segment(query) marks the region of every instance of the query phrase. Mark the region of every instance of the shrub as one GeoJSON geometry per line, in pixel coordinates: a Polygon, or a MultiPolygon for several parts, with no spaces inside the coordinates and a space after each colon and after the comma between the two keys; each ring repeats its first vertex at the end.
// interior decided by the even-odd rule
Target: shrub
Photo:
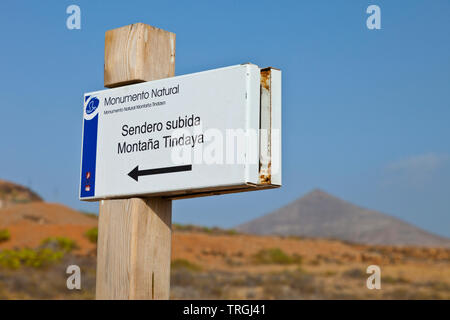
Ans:
{"type": "Polygon", "coordinates": [[[226,234],[229,235],[237,235],[238,233],[236,230],[232,229],[228,229],[227,231],[226,229],[226,234]]]}
{"type": "Polygon", "coordinates": [[[336,275],[337,273],[336,271],[328,270],[326,271],[322,274],[326,277],[331,277],[336,275]]]}
{"type": "Polygon", "coordinates": [[[410,283],[410,281],[402,277],[398,277],[398,278],[390,276],[383,276],[382,279],[382,283],[395,284],[406,284],[410,283]]]}
{"type": "Polygon", "coordinates": [[[189,231],[193,231],[197,228],[194,226],[189,224],[185,225],[176,223],[173,223],[172,226],[174,230],[185,232],[189,231]]]}
{"type": "Polygon", "coordinates": [[[64,253],[72,251],[74,249],[78,248],[78,247],[75,241],[71,239],[64,237],[51,237],[44,239],[41,243],[41,248],[47,248],[52,249],[55,251],[63,251],[64,253]]]}
{"type": "Polygon", "coordinates": [[[272,248],[270,249],[263,249],[258,252],[252,256],[254,263],[261,264],[301,264],[302,258],[298,255],[289,256],[279,248],[272,248]]]}
{"type": "Polygon", "coordinates": [[[212,234],[214,230],[213,228],[207,227],[203,227],[201,228],[202,232],[209,234],[212,234]]]}
{"type": "Polygon", "coordinates": [[[82,212],[82,214],[95,219],[98,219],[98,215],[94,213],[86,211],[80,211],[81,214],[82,212]]]}
{"type": "Polygon", "coordinates": [[[215,227],[197,226],[189,224],[184,225],[176,223],[173,223],[172,226],[173,230],[183,232],[199,232],[208,234],[213,235],[235,235],[239,233],[236,230],[232,229],[222,229],[218,227],[214,226],[215,227]]]}
{"type": "Polygon", "coordinates": [[[173,269],[185,269],[196,272],[199,271],[201,271],[201,267],[185,259],[177,259],[173,261],[172,260],[171,267],[173,269]]]}
{"type": "Polygon", "coordinates": [[[4,250],[0,252],[0,266],[6,268],[13,269],[17,269],[22,266],[26,266],[35,268],[39,268],[47,265],[51,263],[59,261],[64,256],[64,252],[60,251],[55,251],[51,249],[47,248],[32,249],[24,248],[23,249],[13,250],[4,250]]]}
{"type": "Polygon", "coordinates": [[[85,236],[91,243],[95,243],[96,244],[98,240],[98,227],[94,227],[85,232],[85,236]]]}
{"type": "Polygon", "coordinates": [[[0,243],[3,242],[5,242],[9,240],[11,236],[9,230],[5,229],[1,229],[3,230],[0,230],[0,243]]]}
{"type": "Polygon", "coordinates": [[[368,277],[368,276],[365,271],[365,270],[358,268],[354,268],[347,270],[344,272],[343,273],[344,276],[351,278],[364,278],[368,277]]]}

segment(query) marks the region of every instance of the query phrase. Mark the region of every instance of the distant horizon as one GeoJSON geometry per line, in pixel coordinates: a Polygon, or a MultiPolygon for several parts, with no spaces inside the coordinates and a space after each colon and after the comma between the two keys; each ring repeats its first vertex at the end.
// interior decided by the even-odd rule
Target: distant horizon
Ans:
{"type": "Polygon", "coordinates": [[[315,188],[300,196],[295,200],[273,211],[258,217],[249,221],[244,222],[243,224],[238,225],[234,226],[237,227],[241,226],[241,225],[250,223],[254,220],[265,217],[278,211],[296,202],[319,193],[327,197],[335,199],[344,202],[348,204],[359,208],[363,210],[372,211],[370,212],[381,214],[388,217],[395,219],[404,224],[406,224],[423,231],[428,233],[431,235],[440,237],[447,240],[450,240],[450,237],[448,237],[420,227],[401,218],[399,218],[392,214],[379,211],[353,203],[344,199],[338,197],[320,188],[315,188]]]}
{"type": "MultiPolygon", "coordinates": [[[[315,187],[309,191],[299,196],[294,200],[285,204],[274,210],[270,212],[265,213],[252,219],[235,225],[224,229],[233,229],[241,225],[249,222],[254,219],[260,218],[272,213],[277,210],[287,206],[294,202],[299,200],[313,193],[318,192],[322,193],[326,195],[348,203],[355,206],[365,210],[374,211],[393,218],[397,219],[402,222],[418,228],[429,233],[433,235],[439,236],[444,238],[450,240],[450,237],[428,230],[406,220],[389,213],[383,212],[367,207],[365,207],[342,198],[338,197],[323,189],[324,188],[315,187]]],[[[189,225],[211,227],[215,227],[222,228],[221,226],[208,224],[180,223],[174,220],[173,223],[184,225],[189,225]]],[[[99,214],[98,210],[96,211],[89,211],[82,209],[71,208],[85,214],[90,214],[98,216],[99,214]]],[[[64,204],[59,202],[51,202],[47,201],[42,197],[36,191],[32,189],[27,186],[25,186],[42,198],[44,202],[51,203],[64,204]]],[[[15,183],[14,181],[10,181],[6,180],[0,178],[0,182],[2,180],[8,182],[15,183]]]]}
{"type": "Polygon", "coordinates": [[[450,238],[450,125],[450,41],[446,40],[450,31],[449,0],[399,2],[383,0],[375,2],[381,11],[381,29],[369,29],[366,24],[368,3],[364,1],[299,1],[282,4],[269,1],[221,2],[202,1],[173,3],[136,0],[131,6],[128,2],[110,1],[107,10],[102,2],[79,0],[76,4],[81,10],[81,29],[68,30],[66,8],[73,3],[64,1],[45,6],[40,3],[20,0],[3,5],[0,22],[3,42],[8,44],[0,64],[4,76],[0,80],[2,91],[2,156],[0,160],[0,177],[30,187],[48,201],[61,203],[77,210],[98,211],[98,203],[80,202],[79,195],[83,93],[104,89],[104,45],[105,31],[138,22],[143,22],[176,34],[176,76],[249,62],[262,67],[272,66],[282,70],[282,187],[278,189],[173,201],[173,220],[180,223],[229,228],[276,210],[318,186],[337,197],[375,211],[384,212],[434,234],[450,238]],[[260,19],[269,13],[271,17],[262,28],[260,19]]]}

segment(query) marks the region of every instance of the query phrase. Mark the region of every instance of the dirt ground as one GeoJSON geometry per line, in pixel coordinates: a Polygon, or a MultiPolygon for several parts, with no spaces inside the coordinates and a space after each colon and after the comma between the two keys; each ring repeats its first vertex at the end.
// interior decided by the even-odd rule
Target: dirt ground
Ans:
{"type": "MultiPolygon", "coordinates": [[[[191,226],[174,226],[172,245],[171,299],[450,299],[450,249],[438,248],[403,247],[358,245],[330,239],[314,239],[294,237],[262,236],[240,234],[230,230],[213,229],[191,226]],[[369,275],[365,272],[369,265],[378,265],[381,270],[381,290],[369,290],[365,284],[369,275]]],[[[11,238],[0,243],[0,254],[3,249],[37,248],[45,238],[58,236],[68,238],[75,241],[77,248],[66,254],[62,260],[40,268],[24,267],[13,270],[0,266],[0,299],[93,299],[95,295],[96,244],[89,241],[84,233],[97,225],[97,219],[57,204],[33,203],[0,210],[0,229],[8,229],[11,238]],[[80,265],[82,272],[82,291],[69,291],[66,287],[67,276],[65,270],[70,263],[80,265]]]]}

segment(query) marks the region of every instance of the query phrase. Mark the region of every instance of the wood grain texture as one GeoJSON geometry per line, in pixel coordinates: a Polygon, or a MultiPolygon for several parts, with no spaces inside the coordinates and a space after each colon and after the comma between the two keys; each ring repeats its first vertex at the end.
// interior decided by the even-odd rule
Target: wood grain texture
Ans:
{"type": "MultiPolygon", "coordinates": [[[[172,200],[158,197],[153,197],[146,199],[135,198],[127,199],[104,200],[100,202],[97,259],[96,299],[169,299],[170,290],[171,225],[172,200]]],[[[105,87],[114,87],[127,84],[153,80],[174,76],[175,68],[175,34],[140,23],[112,30],[107,31],[105,37],[105,68],[104,83],[105,87]]]]}
{"type": "Polygon", "coordinates": [[[175,34],[170,32],[141,23],[134,24],[111,30],[108,30],[105,34],[105,52],[104,75],[104,86],[110,88],[135,83],[170,77],[174,75],[175,69],[175,42],[176,38],[175,34]]]}
{"type": "Polygon", "coordinates": [[[123,200],[105,200],[100,202],[99,230],[97,268],[97,280],[96,295],[97,299],[168,299],[170,291],[171,224],[171,200],[156,198],[143,199],[134,198],[123,200]]]}

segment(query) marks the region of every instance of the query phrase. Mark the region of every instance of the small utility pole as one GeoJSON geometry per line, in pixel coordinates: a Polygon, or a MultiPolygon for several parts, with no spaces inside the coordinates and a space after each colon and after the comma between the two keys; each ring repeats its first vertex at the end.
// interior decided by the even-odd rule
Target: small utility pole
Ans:
{"type": "MultiPolygon", "coordinates": [[[[96,289],[96,299],[169,299],[170,289],[171,229],[172,201],[156,197],[144,199],[138,198],[100,201],[96,289]]],[[[175,34],[142,23],[138,23],[107,31],[105,37],[104,86],[109,88],[175,76],[175,34]]]]}

